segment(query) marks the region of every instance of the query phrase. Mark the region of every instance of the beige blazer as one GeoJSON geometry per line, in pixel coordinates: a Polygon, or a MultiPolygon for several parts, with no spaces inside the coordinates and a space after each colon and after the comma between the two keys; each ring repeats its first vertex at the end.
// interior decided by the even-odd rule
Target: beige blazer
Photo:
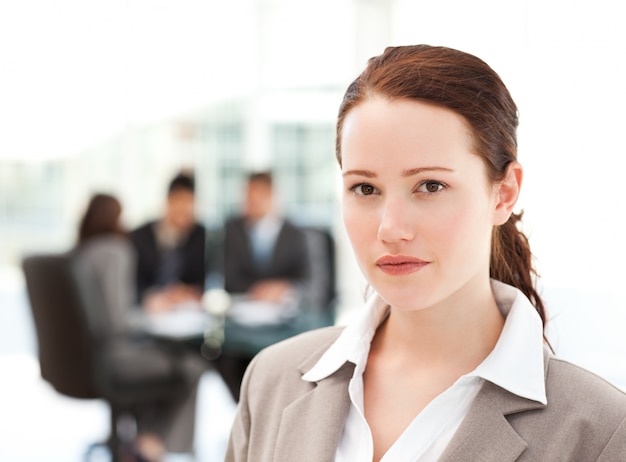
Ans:
{"type": "MultiPolygon", "coordinates": [[[[545,349],[545,372],[548,406],[522,398],[486,381],[461,425],[439,460],[443,462],[575,461],[626,462],[626,394],[602,379],[576,366],[558,359],[545,349]]],[[[238,411],[233,425],[225,462],[318,462],[333,461],[336,449],[349,408],[348,384],[353,372],[353,365],[347,363],[333,375],[316,383],[303,382],[302,375],[311,368],[340,333],[342,328],[332,327],[306,333],[268,348],[259,354],[250,365],[243,382],[238,411]]]]}

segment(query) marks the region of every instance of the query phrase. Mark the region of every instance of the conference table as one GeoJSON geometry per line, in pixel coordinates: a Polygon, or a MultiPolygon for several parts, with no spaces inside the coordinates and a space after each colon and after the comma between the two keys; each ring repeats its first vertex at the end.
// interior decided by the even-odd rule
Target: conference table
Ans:
{"type": "Polygon", "coordinates": [[[224,352],[246,356],[253,356],[265,347],[303,332],[320,327],[333,325],[334,318],[331,310],[308,307],[302,303],[279,304],[253,301],[241,296],[230,296],[221,290],[213,289],[205,293],[200,303],[186,304],[164,313],[142,313],[136,323],[149,335],[169,341],[181,342],[199,346],[203,356],[210,360],[216,359],[224,352]]]}

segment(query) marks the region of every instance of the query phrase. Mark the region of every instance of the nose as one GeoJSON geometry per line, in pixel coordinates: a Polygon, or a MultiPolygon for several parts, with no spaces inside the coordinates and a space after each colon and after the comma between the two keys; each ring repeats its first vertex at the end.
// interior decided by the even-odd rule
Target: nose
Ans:
{"type": "Polygon", "coordinates": [[[378,239],[384,242],[393,243],[403,241],[411,241],[415,236],[415,230],[411,218],[414,212],[400,200],[387,200],[382,210],[377,235],[378,239]]]}

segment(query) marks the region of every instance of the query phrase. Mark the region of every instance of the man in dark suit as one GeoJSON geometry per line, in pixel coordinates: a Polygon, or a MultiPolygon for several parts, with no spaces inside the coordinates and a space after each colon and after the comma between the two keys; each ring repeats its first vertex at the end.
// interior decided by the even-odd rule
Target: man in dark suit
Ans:
{"type": "Polygon", "coordinates": [[[195,220],[195,187],[193,175],[180,172],[169,184],[164,216],[160,220],[151,221],[132,231],[130,236],[137,253],[137,264],[136,279],[138,302],[149,310],[166,310],[173,306],[190,301],[199,301],[204,289],[206,273],[206,229],[195,220]]]}
{"type": "MultiPolygon", "coordinates": [[[[224,246],[224,287],[228,293],[236,295],[245,295],[248,300],[271,302],[281,304],[304,289],[310,276],[310,263],[308,253],[307,237],[304,231],[275,212],[273,182],[271,172],[257,172],[249,175],[246,183],[245,200],[242,214],[227,221],[225,225],[224,246]]],[[[252,357],[241,355],[230,355],[225,351],[219,362],[220,371],[235,400],[238,399],[240,383],[245,369],[252,357]]]]}
{"type": "Polygon", "coordinates": [[[251,299],[280,302],[289,290],[296,289],[309,275],[309,267],[305,232],[274,212],[274,197],[271,172],[262,172],[249,175],[246,187],[246,194],[243,214],[228,221],[225,227],[225,290],[230,293],[247,294],[251,299]]]}

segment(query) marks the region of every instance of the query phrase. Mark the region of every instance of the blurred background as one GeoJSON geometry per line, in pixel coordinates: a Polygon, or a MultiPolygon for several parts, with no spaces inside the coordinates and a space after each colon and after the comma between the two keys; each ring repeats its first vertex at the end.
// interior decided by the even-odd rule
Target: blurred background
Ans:
{"type": "MultiPolygon", "coordinates": [[[[550,319],[549,337],[558,355],[589,368],[626,390],[626,296],[620,288],[626,277],[626,244],[622,227],[626,146],[623,140],[626,99],[626,35],[618,3],[608,0],[474,0],[425,1],[417,0],[211,0],[1,1],[0,6],[0,372],[0,460],[78,460],[86,443],[105,434],[107,422],[105,405],[59,398],[38,379],[35,339],[20,268],[22,257],[33,252],[65,250],[75,242],[77,222],[92,191],[112,192],[124,202],[124,223],[131,228],[159,214],[168,180],[180,168],[192,168],[196,173],[198,217],[210,229],[219,230],[225,218],[239,209],[244,173],[251,169],[273,168],[283,210],[295,223],[331,229],[336,240],[339,296],[338,323],[344,323],[359,304],[364,286],[341,227],[338,200],[338,170],[334,158],[334,120],[344,90],[371,57],[390,45],[424,43],[454,47],[480,56],[502,76],[520,109],[519,158],[525,168],[524,190],[519,204],[536,258],[550,319]]],[[[234,407],[216,377],[207,377],[201,389],[198,432],[199,460],[219,460],[234,407]]]]}

